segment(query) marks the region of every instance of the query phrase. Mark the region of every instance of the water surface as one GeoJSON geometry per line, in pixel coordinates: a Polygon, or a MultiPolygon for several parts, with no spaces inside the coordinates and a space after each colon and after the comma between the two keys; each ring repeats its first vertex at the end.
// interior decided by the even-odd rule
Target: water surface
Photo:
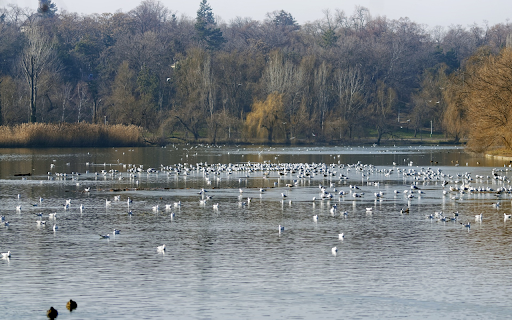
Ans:
{"type": "Polygon", "coordinates": [[[443,191],[472,177],[467,184],[492,188],[509,187],[508,181],[494,179],[492,168],[500,176],[510,177],[507,163],[465,154],[462,149],[450,147],[220,147],[179,145],[165,148],[73,149],[4,149],[0,151],[0,212],[10,224],[0,229],[0,252],[12,251],[11,259],[0,259],[0,311],[5,319],[46,319],[46,309],[53,305],[59,312],[59,319],[153,319],[157,318],[200,319],[336,319],[342,318],[493,319],[512,318],[510,271],[511,220],[504,220],[504,213],[512,213],[509,192],[452,192],[443,196],[443,191]],[[299,172],[235,170],[250,163],[282,165],[305,163],[330,170],[333,175],[320,171],[308,177],[299,177],[299,172]],[[442,210],[447,216],[459,211],[458,221],[441,222],[426,217],[442,210]],[[429,169],[447,174],[443,179],[423,179],[420,173],[429,169]],[[411,192],[410,184],[416,184],[423,193],[408,199],[403,191],[411,192]],[[70,313],[64,307],[69,298],[78,301],[78,309],[70,313]],[[333,194],[333,198],[320,200],[320,184],[333,194]],[[234,170],[206,173],[217,163],[234,170]],[[202,187],[212,199],[200,204],[202,187]],[[130,175],[126,170],[141,166],[143,171],[130,175]],[[37,226],[39,212],[48,225],[37,226]],[[155,248],[166,243],[167,250],[162,255],[155,248]],[[351,192],[365,193],[360,199],[352,197],[351,192]],[[57,215],[55,222],[47,218],[55,211],[57,215]],[[330,251],[335,245],[339,249],[335,257],[330,251]],[[113,228],[121,229],[120,235],[112,235],[113,228]],[[343,242],[337,238],[340,232],[346,234],[343,242]],[[482,221],[475,221],[474,215],[481,213],[482,221]],[[98,235],[108,233],[111,239],[103,239],[98,235]],[[471,221],[469,230],[460,224],[471,221]],[[346,166],[359,163],[375,166],[346,166]],[[213,203],[219,203],[219,210],[213,210],[213,203]],[[407,207],[411,208],[407,214],[399,211],[407,207]],[[69,198],[71,204],[67,210],[64,205],[69,198]],[[146,173],[150,167],[158,172],[146,173]]]}

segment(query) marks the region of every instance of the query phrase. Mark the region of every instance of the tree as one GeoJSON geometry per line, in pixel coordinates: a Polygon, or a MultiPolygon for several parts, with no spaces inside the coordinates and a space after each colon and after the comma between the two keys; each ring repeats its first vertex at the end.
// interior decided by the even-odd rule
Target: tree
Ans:
{"type": "Polygon", "coordinates": [[[463,90],[465,108],[467,108],[467,118],[470,125],[468,147],[479,153],[497,147],[503,147],[508,150],[512,150],[512,56],[512,49],[505,48],[496,56],[492,56],[487,50],[482,50],[473,56],[466,69],[464,85],[467,87],[463,90]]]}
{"type": "Polygon", "coordinates": [[[54,17],[57,10],[58,10],[56,4],[55,4],[50,0],[39,0],[39,6],[37,10],[38,13],[45,17],[54,17]]]}
{"type": "Polygon", "coordinates": [[[56,60],[54,52],[54,44],[46,34],[36,27],[31,27],[26,33],[27,43],[21,56],[20,63],[21,71],[28,85],[30,92],[30,122],[37,122],[37,117],[36,113],[37,109],[37,92],[40,78],[45,71],[52,71],[56,64],[56,60]]]}
{"type": "Polygon", "coordinates": [[[218,50],[226,41],[224,38],[220,29],[216,27],[216,22],[212,10],[210,6],[206,0],[202,0],[199,10],[197,12],[195,27],[197,38],[208,50],[218,50]]]}
{"type": "Polygon", "coordinates": [[[271,93],[266,99],[265,101],[256,101],[252,107],[252,112],[247,115],[246,124],[248,130],[251,135],[260,136],[264,133],[262,129],[266,130],[268,143],[270,143],[274,140],[275,130],[279,128],[283,128],[284,112],[284,107],[282,98],[282,94],[276,93],[271,93]]]}

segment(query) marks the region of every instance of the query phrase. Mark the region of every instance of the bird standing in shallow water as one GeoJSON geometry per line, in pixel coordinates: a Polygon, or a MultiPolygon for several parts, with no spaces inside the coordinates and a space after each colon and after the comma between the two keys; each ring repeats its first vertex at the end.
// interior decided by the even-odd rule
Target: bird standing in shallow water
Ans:
{"type": "Polygon", "coordinates": [[[1,253],[2,257],[2,258],[6,259],[4,258],[10,258],[11,256],[11,252],[9,251],[6,253],[1,253]]]}

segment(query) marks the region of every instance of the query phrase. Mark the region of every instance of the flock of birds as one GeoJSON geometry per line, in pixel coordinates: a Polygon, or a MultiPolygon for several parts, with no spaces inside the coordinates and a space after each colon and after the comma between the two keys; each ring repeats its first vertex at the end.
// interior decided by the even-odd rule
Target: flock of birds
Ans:
{"type": "MultiPolygon", "coordinates": [[[[248,206],[253,198],[243,193],[258,194],[261,198],[270,193],[269,199],[290,203],[294,201],[318,203],[329,203],[329,213],[333,216],[347,217],[349,212],[341,208],[342,201],[347,200],[366,203],[384,201],[390,198],[403,204],[398,214],[408,214],[413,206],[412,200],[433,192],[434,186],[439,187],[441,197],[455,203],[468,199],[477,194],[488,194],[496,200],[491,205],[498,210],[502,208],[502,199],[512,194],[512,187],[507,176],[508,168],[492,168],[490,175],[484,176],[467,173],[446,174],[440,169],[413,167],[413,163],[401,167],[394,163],[389,168],[377,167],[371,164],[309,163],[276,163],[265,161],[258,163],[210,164],[206,163],[186,164],[182,163],[156,168],[146,168],[142,165],[122,165],[122,170],[111,169],[92,173],[60,173],[48,172],[48,180],[58,179],[75,183],[82,193],[105,192],[93,187],[99,176],[104,180],[123,181],[138,188],[143,179],[149,180],[153,177],[193,178],[201,188],[194,189],[200,206],[210,205],[213,211],[218,211],[224,203],[214,202],[211,191],[221,186],[233,194],[237,194],[238,206],[244,208],[248,206]],[[291,190],[318,185],[318,190],[312,191],[309,198],[294,198],[291,190]],[[257,186],[247,187],[247,182],[254,178],[260,179],[261,183],[257,186]],[[392,191],[388,190],[390,185],[398,188],[392,191]],[[387,183],[393,179],[395,183],[387,183]],[[331,200],[337,202],[331,205],[331,200]]],[[[469,231],[471,223],[465,214],[466,222],[459,222],[462,214],[457,211],[449,213],[437,211],[424,215],[430,221],[459,223],[469,231]]],[[[59,228],[57,222],[60,212],[47,213],[48,220],[44,220],[44,213],[38,211],[35,222],[38,226],[52,225],[53,231],[58,232],[59,228]]],[[[103,199],[106,209],[125,200],[127,215],[133,215],[134,200],[129,197],[122,201],[121,195],[115,195],[111,198],[103,199]]],[[[63,213],[76,207],[82,215],[88,212],[83,204],[73,207],[74,199],[64,199],[62,206],[63,213]]],[[[172,220],[175,216],[174,210],[180,209],[182,205],[181,200],[162,206],[172,220]]],[[[101,239],[108,239],[120,234],[121,230],[114,228],[111,233],[99,234],[101,239]]],[[[166,244],[156,245],[156,253],[166,254],[166,244]]],[[[51,318],[57,318],[58,312],[52,306],[46,315],[51,318]]],[[[161,210],[160,203],[142,210],[157,212],[161,210]]],[[[70,311],[76,309],[77,303],[71,299],[66,306],[70,311]]],[[[6,227],[11,226],[4,215],[0,215],[0,223],[6,227]]],[[[484,219],[483,213],[474,215],[474,221],[480,223],[484,219]]],[[[1,253],[2,259],[11,259],[11,250],[1,253]]],[[[17,215],[26,210],[20,204],[14,208],[17,215]]],[[[338,256],[338,244],[331,248],[331,255],[338,256]]],[[[337,234],[337,241],[345,241],[345,234],[341,232],[337,234]]],[[[285,232],[285,225],[277,225],[278,234],[285,232]]],[[[512,214],[503,213],[504,221],[512,219],[512,214]]],[[[374,207],[370,206],[366,208],[366,214],[372,214],[374,207]]],[[[313,222],[317,223],[320,217],[316,214],[312,216],[313,222]]],[[[40,208],[45,200],[41,197],[39,200],[40,208]]],[[[51,163],[51,170],[55,170],[55,165],[51,163]]],[[[16,198],[21,199],[19,193],[16,198]]]]}
{"type": "MultiPolygon", "coordinates": [[[[275,163],[265,161],[260,163],[210,164],[206,163],[186,164],[181,163],[173,165],[145,169],[143,165],[122,165],[123,171],[113,169],[90,173],[56,173],[48,172],[48,179],[60,179],[76,181],[77,188],[87,181],[87,176],[100,177],[112,180],[126,180],[138,186],[142,177],[149,179],[154,176],[171,176],[185,179],[190,176],[197,178],[205,186],[198,191],[200,205],[205,207],[212,198],[207,188],[213,185],[219,186],[223,179],[229,180],[233,175],[240,185],[255,177],[263,179],[262,185],[258,189],[261,197],[270,190],[279,190],[281,202],[286,201],[292,189],[310,185],[319,180],[319,192],[308,200],[304,199],[298,200],[315,202],[334,199],[340,201],[344,199],[361,200],[370,198],[376,201],[383,201],[387,196],[385,191],[377,189],[394,175],[398,175],[407,187],[403,190],[395,189],[392,195],[395,199],[403,194],[404,206],[400,211],[401,214],[409,213],[412,198],[421,198],[425,193],[422,186],[433,183],[442,187],[443,196],[453,201],[459,201],[473,194],[484,193],[493,194],[498,200],[504,195],[512,193],[509,179],[506,175],[508,168],[492,170],[490,176],[471,175],[470,173],[446,174],[440,169],[414,167],[412,162],[405,166],[398,166],[395,162],[391,168],[382,168],[359,162],[354,164],[296,163],[275,163]],[[479,182],[486,182],[484,186],[474,186],[479,182]]],[[[35,213],[39,219],[35,221],[39,227],[51,223],[54,233],[59,228],[56,222],[59,212],[48,213],[48,220],[43,220],[43,213],[35,213]]],[[[459,212],[448,215],[440,211],[425,216],[429,219],[440,222],[459,221],[459,212]]],[[[244,187],[238,187],[238,207],[245,207],[252,201],[251,197],[244,198],[244,187]]],[[[176,216],[172,209],[181,208],[181,200],[165,206],[165,210],[170,212],[171,219],[176,216]]],[[[333,216],[339,212],[341,216],[347,217],[348,211],[338,209],[338,204],[330,206],[330,212],[333,216]]],[[[120,195],[115,195],[112,200],[106,199],[104,204],[107,208],[122,200],[120,195]]],[[[100,234],[100,238],[105,239],[120,234],[121,230],[113,228],[112,233],[100,234]]],[[[133,215],[131,208],[133,201],[129,196],[126,201],[128,215],[133,215]]],[[[66,199],[62,206],[64,211],[70,210],[72,199],[66,199]]],[[[165,253],[167,247],[163,244],[155,248],[158,253],[165,253]]],[[[1,254],[3,259],[11,258],[11,250],[1,254]]],[[[0,221],[8,228],[9,223],[4,216],[0,216],[0,221]]],[[[86,193],[93,192],[90,185],[80,191],[86,193]]],[[[220,203],[212,203],[212,209],[218,212],[220,203]]],[[[475,221],[481,222],[484,214],[479,214],[475,216],[475,221]]],[[[153,212],[158,212],[160,208],[159,203],[151,208],[153,212]]],[[[469,229],[472,224],[468,221],[460,224],[469,229]]],[[[331,250],[333,255],[337,255],[338,249],[336,245],[331,250]]],[[[80,204],[78,208],[81,214],[85,211],[84,205],[80,204]]],[[[284,232],[284,226],[278,225],[278,233],[284,232]]],[[[344,240],[344,233],[338,233],[338,240],[344,240]]],[[[498,201],[493,204],[498,210],[502,203],[498,201]]],[[[511,219],[511,215],[504,213],[504,220],[511,219]]],[[[18,205],[15,212],[21,213],[22,207],[18,205]]],[[[367,207],[366,212],[371,214],[373,207],[367,207]]],[[[318,222],[318,215],[313,215],[313,221],[318,222]]],[[[44,199],[40,197],[38,203],[43,203],[44,199]]],[[[51,169],[56,168],[52,162],[51,169]]]]}

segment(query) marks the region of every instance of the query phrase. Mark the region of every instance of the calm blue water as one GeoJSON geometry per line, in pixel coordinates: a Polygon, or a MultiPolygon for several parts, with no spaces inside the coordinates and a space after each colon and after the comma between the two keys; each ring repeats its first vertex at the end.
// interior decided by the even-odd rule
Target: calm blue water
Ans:
{"type": "Polygon", "coordinates": [[[417,319],[512,319],[511,251],[512,219],[505,221],[503,213],[511,214],[511,196],[506,192],[465,193],[453,192],[443,196],[443,191],[463,181],[467,172],[474,180],[469,184],[496,189],[510,184],[493,178],[492,168],[500,168],[499,175],[511,177],[504,163],[465,154],[462,149],[443,147],[379,148],[331,147],[194,147],[184,145],[167,148],[101,149],[0,149],[0,212],[10,224],[0,227],[0,252],[11,251],[11,259],[0,259],[0,311],[3,319],[46,319],[46,310],[53,305],[59,312],[59,319],[362,319],[412,318],[417,319]],[[308,177],[299,177],[300,172],[236,170],[237,164],[257,164],[325,164],[335,176],[319,171],[308,177]],[[419,172],[428,168],[443,172],[448,185],[443,188],[442,179],[422,179],[419,172]],[[453,212],[459,211],[458,221],[439,222],[425,217],[437,211],[451,217],[453,212]],[[404,193],[414,182],[423,193],[408,199],[404,193]],[[320,200],[320,184],[334,195],[331,199],[320,200]],[[71,313],[64,307],[70,298],[78,302],[78,308],[71,313]],[[222,171],[207,172],[210,164],[224,164],[222,171]],[[144,165],[144,171],[130,175],[126,170],[144,165]],[[202,204],[201,187],[213,198],[202,204]],[[376,165],[358,168],[345,165],[358,163],[376,165]],[[164,254],[156,251],[163,243],[168,248],[164,254]],[[351,197],[351,192],[365,193],[361,198],[351,197]],[[55,212],[58,218],[49,221],[48,214],[55,212]],[[46,220],[46,226],[37,226],[38,219],[46,220]],[[14,174],[31,172],[31,176],[21,177],[14,174]],[[474,215],[481,213],[482,221],[475,221],[474,215]],[[336,257],[330,252],[335,245],[338,249],[336,257]],[[121,229],[120,234],[112,235],[113,228],[121,229]],[[148,168],[155,168],[159,173],[147,173],[148,168]],[[161,169],[162,165],[172,167],[170,172],[161,169]],[[469,230],[460,224],[471,221],[469,230]],[[185,163],[176,174],[175,165],[185,163]],[[337,238],[342,231],[346,237],[342,241],[337,238]],[[71,203],[68,209],[63,206],[69,198],[71,203]],[[374,194],[382,191],[383,196],[377,199],[374,194]],[[108,232],[111,239],[99,238],[108,232]],[[408,206],[409,213],[399,213],[408,206]],[[348,178],[340,181],[340,173],[348,178]],[[339,196],[340,189],[348,194],[339,196]],[[128,207],[127,198],[134,200],[128,207]],[[107,208],[106,199],[113,202],[107,208]]]}

